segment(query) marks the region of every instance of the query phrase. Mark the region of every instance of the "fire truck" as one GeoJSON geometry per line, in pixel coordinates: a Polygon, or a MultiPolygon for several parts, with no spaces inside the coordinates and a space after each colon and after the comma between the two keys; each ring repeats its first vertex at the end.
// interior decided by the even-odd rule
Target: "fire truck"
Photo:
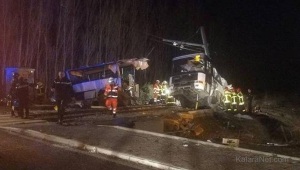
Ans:
{"type": "Polygon", "coordinates": [[[203,53],[195,53],[186,55],[178,56],[172,59],[172,73],[170,79],[171,93],[176,99],[180,101],[182,107],[194,108],[207,107],[215,108],[219,105],[222,106],[222,102],[224,91],[224,89],[227,85],[227,81],[218,73],[216,68],[212,64],[211,60],[203,53]]]}

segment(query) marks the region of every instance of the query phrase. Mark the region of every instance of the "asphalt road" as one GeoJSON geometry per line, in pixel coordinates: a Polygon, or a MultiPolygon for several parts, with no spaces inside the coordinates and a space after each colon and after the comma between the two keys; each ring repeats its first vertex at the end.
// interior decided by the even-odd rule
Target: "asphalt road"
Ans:
{"type": "Polygon", "coordinates": [[[112,162],[107,159],[98,157],[92,154],[87,153],[83,151],[74,150],[53,144],[22,137],[12,134],[6,132],[0,131],[0,170],[55,170],[76,170],[113,170],[134,170],[137,168],[123,164],[112,162]]]}

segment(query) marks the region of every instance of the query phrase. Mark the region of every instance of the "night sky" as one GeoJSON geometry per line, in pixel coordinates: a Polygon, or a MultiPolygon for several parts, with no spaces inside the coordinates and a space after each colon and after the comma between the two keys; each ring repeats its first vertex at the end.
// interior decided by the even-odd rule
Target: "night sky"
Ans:
{"type": "Polygon", "coordinates": [[[226,27],[227,47],[232,50],[225,56],[221,54],[214,56],[218,64],[228,63],[230,67],[225,68],[221,66],[225,73],[231,73],[228,79],[237,84],[254,88],[258,90],[272,91],[276,90],[285,91],[291,91],[298,90],[300,60],[297,51],[297,46],[299,46],[300,35],[299,32],[299,11],[295,5],[289,1],[274,1],[270,2],[258,1],[238,1],[241,3],[222,3],[211,7],[212,15],[218,22],[220,21],[226,27]]]}
{"type": "MultiPolygon", "coordinates": [[[[195,3],[199,3],[202,17],[198,18],[197,24],[202,22],[205,27],[206,26],[209,39],[211,56],[220,73],[227,79],[230,84],[244,88],[251,88],[256,91],[265,92],[272,92],[276,91],[287,92],[299,91],[300,56],[298,51],[300,43],[300,23],[299,8],[297,8],[295,1],[262,1],[258,0],[252,1],[220,1],[214,0],[212,1],[195,1],[195,3]]],[[[199,42],[201,38],[200,34],[189,40],[191,42],[199,42]]]]}

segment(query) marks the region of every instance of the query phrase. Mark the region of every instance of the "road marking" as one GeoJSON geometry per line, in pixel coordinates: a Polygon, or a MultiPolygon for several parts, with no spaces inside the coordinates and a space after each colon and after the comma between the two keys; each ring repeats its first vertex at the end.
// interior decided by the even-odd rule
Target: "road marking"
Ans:
{"type": "Polygon", "coordinates": [[[46,122],[46,120],[40,120],[28,119],[24,119],[13,117],[12,117],[9,115],[1,115],[0,118],[0,126],[6,126],[18,124],[23,124],[38,123],[46,122]]]}
{"type": "Polygon", "coordinates": [[[300,158],[291,156],[278,154],[260,151],[242,148],[237,147],[233,147],[219,144],[208,142],[197,140],[191,139],[175,136],[153,132],[149,132],[149,131],[135,129],[117,126],[105,125],[98,125],[96,126],[105,127],[115,128],[118,129],[128,131],[137,133],[150,135],[159,137],[166,138],[183,141],[184,142],[189,142],[194,143],[197,145],[201,144],[204,145],[212,146],[222,148],[232,149],[237,151],[248,152],[256,154],[264,155],[272,157],[278,157],[287,159],[291,159],[296,161],[300,161],[300,158]]]}

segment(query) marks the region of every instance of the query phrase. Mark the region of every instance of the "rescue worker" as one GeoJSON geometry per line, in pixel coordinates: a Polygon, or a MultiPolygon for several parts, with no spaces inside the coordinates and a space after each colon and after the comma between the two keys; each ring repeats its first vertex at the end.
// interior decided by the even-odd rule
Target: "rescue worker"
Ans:
{"type": "Polygon", "coordinates": [[[238,102],[238,111],[240,111],[245,112],[244,99],[243,93],[242,92],[240,88],[237,88],[237,92],[238,102]]]}
{"type": "Polygon", "coordinates": [[[160,91],[161,89],[161,99],[163,104],[166,104],[168,97],[168,85],[167,81],[163,81],[161,87],[160,91]]]}
{"type": "Polygon", "coordinates": [[[19,79],[19,82],[16,88],[17,88],[17,96],[19,100],[19,102],[18,115],[22,118],[28,119],[29,117],[29,84],[25,78],[21,77],[19,79]],[[25,110],[25,116],[24,113],[24,108],[25,110]]]}
{"type": "Polygon", "coordinates": [[[112,77],[111,76],[108,80],[108,84],[106,84],[104,93],[105,99],[106,99],[105,104],[108,109],[108,110],[112,110],[113,116],[114,119],[116,117],[116,113],[118,102],[118,89],[119,89],[117,85],[112,77]]]}
{"type": "Polygon", "coordinates": [[[224,99],[223,103],[224,101],[225,110],[227,111],[231,111],[231,92],[230,92],[228,87],[225,87],[224,92],[224,99]]]}
{"type": "Polygon", "coordinates": [[[156,103],[159,102],[160,94],[160,81],[158,80],[156,80],[153,86],[153,94],[154,104],[158,104],[156,103]]]}
{"type": "Polygon", "coordinates": [[[67,103],[70,99],[72,94],[72,88],[70,80],[67,79],[64,72],[60,71],[58,74],[58,77],[54,80],[51,91],[54,91],[55,95],[57,109],[58,117],[58,124],[62,124],[63,122],[63,117],[65,112],[65,108],[67,104],[67,103]]]}
{"type": "Polygon", "coordinates": [[[19,74],[17,73],[13,73],[13,78],[12,83],[10,88],[9,93],[11,99],[9,100],[11,100],[10,104],[11,110],[11,115],[12,117],[16,117],[15,112],[17,109],[18,102],[17,93],[17,86],[19,82],[19,74]]]}
{"type": "Polygon", "coordinates": [[[235,113],[236,112],[238,108],[238,99],[236,91],[233,87],[231,90],[231,98],[232,102],[231,100],[232,109],[235,113]]]}
{"type": "Polygon", "coordinates": [[[248,89],[247,98],[247,109],[248,113],[252,113],[252,104],[253,96],[251,90],[252,89],[248,89]]]}

